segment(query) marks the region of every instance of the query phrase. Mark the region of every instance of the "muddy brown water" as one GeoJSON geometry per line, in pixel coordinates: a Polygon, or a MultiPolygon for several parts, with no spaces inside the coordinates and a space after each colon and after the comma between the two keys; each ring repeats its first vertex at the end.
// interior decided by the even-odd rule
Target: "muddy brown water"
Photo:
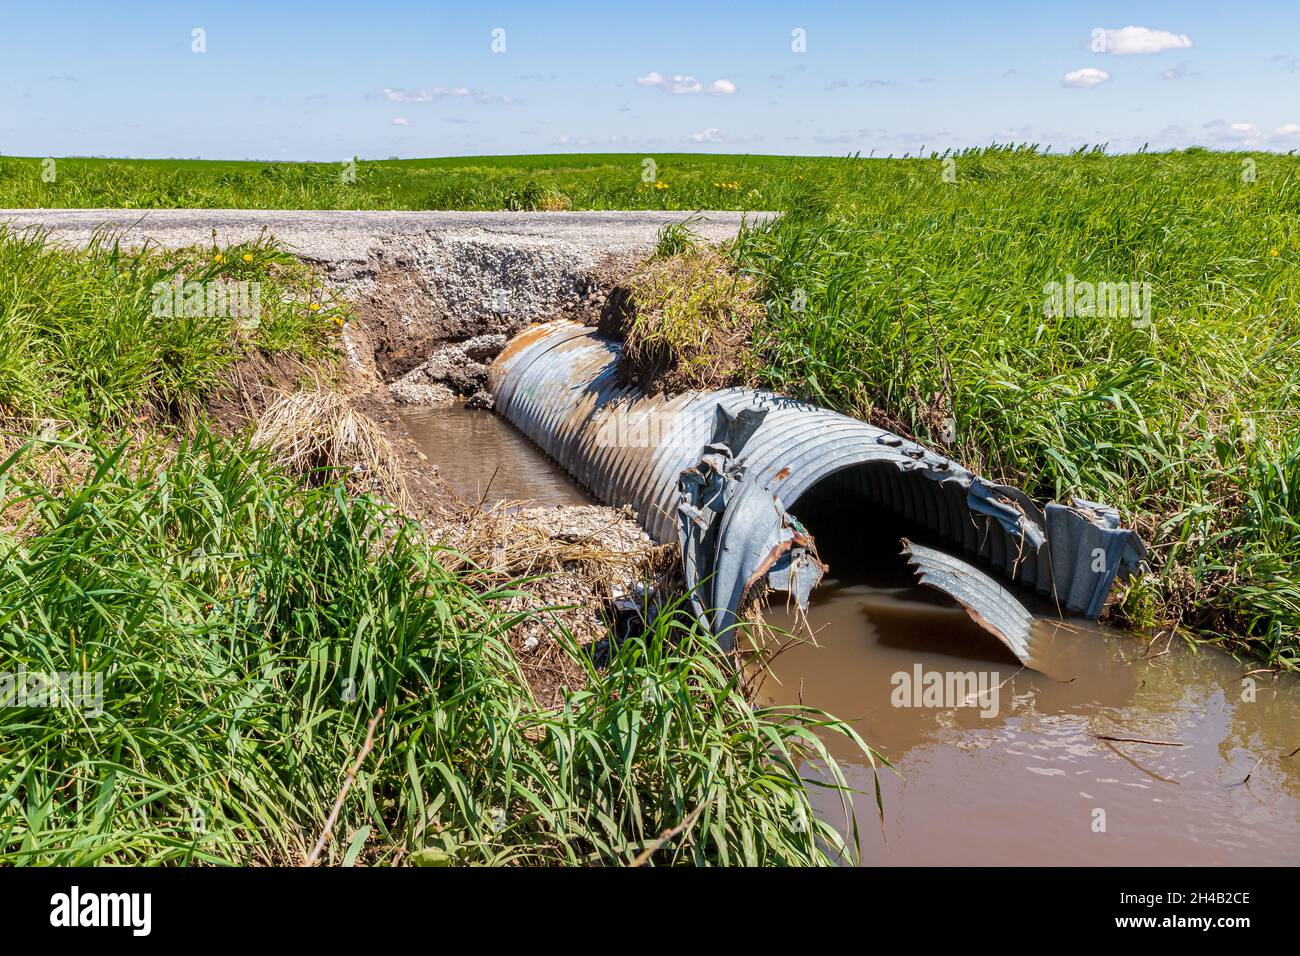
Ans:
{"type": "MultiPolygon", "coordinates": [[[[958,607],[924,588],[830,584],[815,591],[807,621],[817,641],[797,644],[777,656],[759,694],[766,703],[804,702],[843,717],[900,772],[881,771],[885,825],[879,826],[870,765],[852,745],[829,734],[825,739],[855,788],[863,864],[1123,865],[1294,864],[1300,861],[1300,754],[1287,757],[1300,746],[1300,691],[1294,680],[1258,675],[1243,685],[1249,666],[1213,649],[1196,652],[1180,643],[1154,645],[1093,624],[1038,620],[1033,627],[1033,658],[1046,674],[1024,669],[958,607]],[[937,691],[930,673],[978,675],[946,700],[937,691]],[[1102,740],[1098,737],[1138,738],[1183,746],[1102,740]]],[[[813,799],[822,817],[836,823],[844,818],[838,799],[813,789],[813,799]]],[[[770,610],[767,621],[794,632],[802,629],[784,607],[770,610]]]]}
{"type": "MultiPolygon", "coordinates": [[[[948,598],[908,583],[897,562],[887,571],[859,568],[815,591],[804,628],[783,606],[768,610],[768,623],[806,636],[777,657],[759,691],[761,703],[805,703],[845,719],[899,771],[880,771],[885,824],[878,824],[871,767],[858,750],[834,734],[824,738],[854,787],[863,864],[1016,864],[1300,864],[1300,754],[1287,757],[1300,746],[1300,687],[1294,679],[1258,674],[1243,684],[1249,665],[1217,651],[1147,642],[1097,625],[1041,619],[1034,626],[1032,648],[1038,671],[1026,670],[948,598]],[[926,698],[927,681],[954,684],[958,674],[973,682],[926,698]],[[1099,737],[1138,738],[1183,746],[1103,740],[1099,737]]],[[[591,498],[525,438],[494,413],[458,407],[404,410],[403,418],[427,455],[461,496],[471,501],[586,504],[591,498]]],[[[838,826],[844,819],[838,796],[810,787],[819,815],[838,826]]]]}
{"type": "Polygon", "coordinates": [[[400,416],[419,445],[454,491],[466,501],[485,504],[510,503],[552,505],[593,504],[594,500],[534,445],[506,421],[492,412],[456,404],[442,407],[402,409],[400,416]]]}

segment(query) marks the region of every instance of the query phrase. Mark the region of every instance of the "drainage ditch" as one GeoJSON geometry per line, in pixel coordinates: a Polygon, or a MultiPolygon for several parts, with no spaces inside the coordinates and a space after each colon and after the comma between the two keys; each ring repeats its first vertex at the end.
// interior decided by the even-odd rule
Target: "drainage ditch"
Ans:
{"type": "MultiPolygon", "coordinates": [[[[762,703],[805,703],[844,717],[902,773],[880,773],[886,809],[883,831],[877,826],[872,774],[847,747],[835,754],[862,795],[856,800],[864,862],[879,864],[1150,864],[1295,864],[1300,858],[1293,830],[1300,813],[1300,755],[1285,757],[1300,744],[1298,694],[1293,680],[1258,678],[1253,701],[1243,699],[1245,667],[1226,655],[1160,643],[1149,650],[1131,636],[1085,622],[1055,623],[1040,617],[1031,628],[1038,672],[1024,668],[949,598],[917,585],[903,560],[887,548],[823,552],[832,570],[811,597],[806,627],[779,601],[765,613],[768,624],[815,637],[781,652],[758,691],[762,703]],[[900,701],[900,673],[915,683],[920,674],[955,672],[997,674],[998,691],[964,708],[925,707],[924,699],[900,701]],[[1179,743],[1179,747],[1101,739],[1123,737],[1179,743]]],[[[493,413],[450,406],[408,416],[423,451],[445,469],[454,458],[454,481],[465,494],[485,494],[492,500],[566,504],[584,495],[556,465],[493,413]]],[[[813,798],[826,820],[843,819],[837,799],[814,787],[813,798]]]]}
{"type": "MultiPolygon", "coordinates": [[[[916,524],[879,509],[852,534],[830,497],[807,487],[801,501],[791,498],[790,517],[808,528],[827,567],[800,620],[778,600],[766,613],[768,623],[815,636],[780,653],[759,692],[760,701],[816,705],[846,719],[902,772],[880,774],[886,809],[883,828],[875,828],[872,772],[841,751],[850,780],[864,792],[857,805],[866,863],[947,864],[1296,864],[1294,825],[1300,814],[1300,691],[1291,677],[1244,676],[1249,666],[1216,652],[1142,641],[1092,624],[1035,618],[1028,628],[1034,669],[1027,668],[951,599],[919,584],[896,547],[900,536],[927,543],[916,524]],[[956,708],[926,702],[926,676],[951,673],[997,674],[997,693],[956,708]]],[[[91,210],[6,212],[16,225],[41,224],[58,240],[83,245],[106,223],[125,231],[125,239],[172,247],[257,240],[269,229],[288,248],[319,266],[331,293],[356,303],[358,320],[344,329],[351,390],[384,425],[401,424],[461,501],[516,504],[491,518],[510,525],[475,558],[484,562],[585,542],[598,530],[607,553],[634,569],[645,535],[618,508],[594,507],[569,475],[501,417],[444,403],[453,394],[486,391],[488,366],[503,343],[531,323],[562,315],[586,321],[597,315],[609,287],[653,249],[659,229],[682,216],[669,213],[390,213],[163,210],[141,215],[91,210]],[[525,516],[516,503],[530,499],[542,505],[525,516]]],[[[1035,609],[1025,590],[1044,584],[1053,553],[1040,549],[1033,569],[997,530],[977,545],[986,568],[1010,562],[1021,579],[1017,599],[1035,609]]],[[[512,637],[526,668],[557,690],[566,680],[532,632],[512,637]]],[[[860,490],[911,506],[913,519],[945,521],[929,492],[911,500],[900,485],[869,478],[860,490]]],[[[548,606],[579,601],[608,582],[552,578],[553,588],[534,597],[548,606]]],[[[1107,516],[1081,508],[1081,530],[1123,558],[1124,536],[1108,534],[1107,516]]],[[[734,235],[740,216],[710,212],[693,227],[712,242],[734,235]]],[[[696,459],[714,424],[702,418],[685,451],[696,459]]],[[[839,823],[838,803],[814,786],[812,793],[826,819],[839,823]]],[[[1075,603],[1089,605],[1098,592],[1085,575],[1075,603]]],[[[984,505],[951,487],[949,504],[984,505]]],[[[1045,528],[1050,518],[1021,503],[1033,523],[1045,528]]],[[[1012,537],[1027,527],[1003,510],[1012,537]]],[[[573,399],[595,395],[580,383],[573,399]]],[[[929,467],[943,464],[912,448],[929,467]]],[[[574,388],[561,377],[551,388],[574,388]]]]}
{"type": "MultiPolygon", "coordinates": [[[[1219,652],[1194,653],[1179,643],[1146,643],[1077,617],[1062,622],[1050,603],[1019,590],[1017,596],[1034,614],[1029,630],[1030,668],[994,639],[954,599],[921,585],[894,543],[923,529],[894,513],[880,512],[867,529],[843,521],[842,480],[812,488],[790,512],[815,537],[826,572],[803,613],[778,598],[763,616],[768,625],[804,636],[778,655],[758,688],[761,703],[813,705],[845,718],[901,772],[879,774],[885,805],[884,827],[876,828],[873,771],[846,747],[835,753],[856,788],[862,856],[867,864],[1149,864],[1295,864],[1300,854],[1291,837],[1300,811],[1300,754],[1295,756],[1300,694],[1291,678],[1242,680],[1246,666],[1219,652]],[[970,675],[963,707],[928,694],[933,675],[970,675]]],[[[498,503],[570,504],[589,499],[564,470],[498,415],[453,405],[402,414],[419,444],[464,498],[498,503]]],[[[813,786],[813,800],[826,820],[843,821],[838,797],[813,786]]]]}

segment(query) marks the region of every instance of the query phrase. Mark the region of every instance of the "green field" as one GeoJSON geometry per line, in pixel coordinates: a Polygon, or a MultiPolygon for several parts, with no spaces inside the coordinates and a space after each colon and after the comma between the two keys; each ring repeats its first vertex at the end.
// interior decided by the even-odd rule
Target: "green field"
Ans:
{"type": "Polygon", "coordinates": [[[51,183],[42,181],[42,159],[0,158],[0,208],[31,207],[389,209],[539,210],[580,209],[756,209],[793,208],[836,161],[766,157],[702,157],[685,154],[656,155],[655,182],[644,181],[643,156],[604,154],[356,162],[351,183],[343,163],[318,164],[161,160],[56,159],[51,183]]]}

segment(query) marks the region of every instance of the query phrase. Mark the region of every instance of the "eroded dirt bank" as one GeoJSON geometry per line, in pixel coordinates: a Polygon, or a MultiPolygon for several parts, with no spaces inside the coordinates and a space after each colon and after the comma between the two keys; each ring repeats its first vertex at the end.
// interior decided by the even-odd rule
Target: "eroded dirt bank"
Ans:
{"type": "Polygon", "coordinates": [[[602,638],[616,612],[613,603],[663,579],[674,563],[652,545],[629,511],[589,504],[528,508],[466,497],[441,478],[438,465],[464,453],[456,444],[420,449],[400,415],[404,407],[490,406],[485,387],[488,365],[511,337],[532,323],[562,317],[596,325],[611,294],[651,254],[665,225],[691,220],[691,232],[712,243],[732,237],[746,217],[736,213],[587,212],[581,213],[412,213],[198,210],[8,210],[0,215],[12,228],[41,227],[56,241],[83,246],[104,227],[117,231],[123,244],[178,248],[270,240],[316,268],[320,301],[346,303],[339,368],[327,372],[259,354],[241,363],[208,403],[209,412],[229,431],[246,430],[305,475],[323,466],[348,468],[350,485],[395,499],[459,556],[495,579],[530,578],[511,601],[513,609],[545,609],[550,626],[521,625],[510,638],[538,695],[550,702],[561,685],[581,682],[570,657],[553,644],[558,631],[584,644],[602,638]]]}
{"type": "MultiPolygon", "coordinates": [[[[594,503],[523,507],[498,495],[475,496],[441,479],[440,470],[468,452],[459,435],[444,444],[417,443],[401,413],[404,408],[442,408],[448,417],[463,413],[455,406],[490,409],[491,399],[485,389],[489,364],[513,336],[536,321],[564,317],[595,325],[608,310],[608,299],[647,258],[663,224],[658,216],[631,221],[603,219],[589,227],[568,219],[556,230],[539,235],[492,224],[462,231],[398,233],[384,236],[362,262],[323,260],[323,274],[337,295],[351,302],[356,317],[343,329],[353,403],[382,426],[398,453],[415,509],[446,544],[467,561],[501,578],[530,580],[510,601],[510,610],[544,612],[516,628],[510,638],[533,689],[546,704],[558,702],[561,687],[582,684],[583,676],[557,644],[558,633],[585,645],[600,640],[640,595],[669,587],[676,570],[671,548],[655,548],[629,509],[610,508],[594,503]]],[[[729,236],[739,223],[733,216],[712,238],[729,236]]]]}

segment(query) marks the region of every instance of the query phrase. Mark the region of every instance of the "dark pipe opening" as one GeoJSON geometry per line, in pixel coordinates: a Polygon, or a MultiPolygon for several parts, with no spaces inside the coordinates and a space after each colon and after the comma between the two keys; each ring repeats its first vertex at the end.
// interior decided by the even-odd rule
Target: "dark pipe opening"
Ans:
{"type": "MultiPolygon", "coordinates": [[[[869,462],[844,469],[825,477],[803,493],[787,510],[813,535],[821,561],[829,567],[828,576],[841,583],[867,583],[882,587],[900,587],[915,584],[915,576],[901,552],[900,539],[906,537],[914,541],[944,546],[944,542],[917,522],[908,519],[880,503],[869,491],[886,469],[898,471],[893,463],[869,462]]],[[[929,479],[913,474],[902,476],[905,484],[929,479]]]]}
{"type": "MultiPolygon", "coordinates": [[[[920,585],[899,544],[901,537],[956,552],[961,549],[935,532],[881,504],[867,489],[878,487],[883,468],[897,470],[893,463],[876,462],[857,465],[825,477],[802,494],[787,510],[813,535],[821,561],[829,567],[822,584],[812,593],[812,606],[827,608],[814,616],[849,627],[854,616],[836,608],[844,600],[872,625],[872,631],[881,645],[1001,664],[1019,663],[1006,647],[994,640],[962,610],[956,601],[941,592],[920,585]],[[870,591],[892,591],[891,600],[863,601],[863,585],[870,591]]],[[[902,476],[903,486],[921,493],[914,483],[931,480],[915,473],[902,476]]]]}

